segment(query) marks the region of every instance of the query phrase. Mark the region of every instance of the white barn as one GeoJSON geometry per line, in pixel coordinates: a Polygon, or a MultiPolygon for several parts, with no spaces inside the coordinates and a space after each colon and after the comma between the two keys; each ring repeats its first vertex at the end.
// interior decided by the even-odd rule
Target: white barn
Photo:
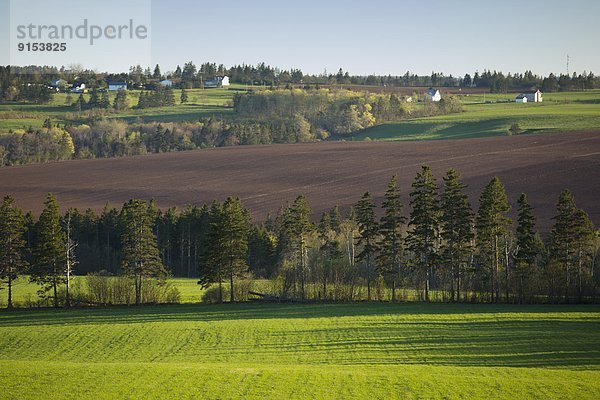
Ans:
{"type": "Polygon", "coordinates": [[[527,103],[528,101],[528,99],[526,95],[524,94],[520,94],[515,98],[515,102],[520,103],[527,103]]]}
{"type": "Polygon", "coordinates": [[[205,88],[206,87],[217,87],[230,86],[229,77],[227,76],[218,76],[213,79],[206,80],[204,83],[205,88]]]}
{"type": "Polygon", "coordinates": [[[441,94],[439,90],[434,88],[429,88],[429,89],[426,93],[426,100],[429,101],[437,102],[441,100],[441,94]]]}
{"type": "Polygon", "coordinates": [[[159,82],[163,87],[171,87],[173,84],[172,80],[166,79],[159,82]]]}
{"type": "Polygon", "coordinates": [[[542,102],[543,100],[542,94],[538,89],[534,92],[526,93],[522,93],[518,95],[515,99],[516,102],[526,103],[527,102],[542,102]]]}

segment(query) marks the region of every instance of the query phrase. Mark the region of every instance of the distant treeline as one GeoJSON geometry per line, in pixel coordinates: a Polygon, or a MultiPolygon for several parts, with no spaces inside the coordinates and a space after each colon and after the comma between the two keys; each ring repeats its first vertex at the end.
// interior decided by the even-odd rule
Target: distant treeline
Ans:
{"type": "Polygon", "coordinates": [[[69,69],[52,67],[30,66],[24,67],[0,66],[0,101],[29,101],[40,102],[49,101],[51,93],[46,87],[51,79],[63,79],[68,82],[85,83],[87,88],[106,88],[108,81],[126,81],[129,88],[144,89],[154,89],[158,80],[165,78],[173,79],[179,87],[194,88],[202,87],[204,80],[217,76],[228,75],[232,83],[251,85],[278,86],[293,85],[332,85],[339,84],[406,87],[417,86],[458,87],[473,87],[488,88],[493,92],[504,92],[511,88],[537,88],[549,92],[600,88],[600,79],[591,72],[575,73],[571,75],[551,73],[547,76],[538,75],[528,71],[521,73],[503,73],[499,71],[485,70],[481,72],[467,73],[461,78],[439,72],[433,72],[429,75],[418,75],[408,71],[401,75],[352,75],[341,69],[334,73],[306,74],[299,69],[284,70],[261,63],[257,65],[239,65],[228,68],[222,64],[204,63],[198,67],[190,61],[170,72],[163,73],[157,64],[154,69],[132,66],[128,72],[103,74],[81,68],[69,69]]]}
{"type": "MultiPolygon", "coordinates": [[[[7,135],[0,136],[0,166],[73,159],[113,157],[237,145],[308,142],[326,139],[331,136],[345,137],[377,124],[411,117],[441,115],[463,111],[462,103],[450,94],[438,102],[426,102],[419,108],[393,94],[372,94],[344,90],[322,89],[318,90],[282,89],[278,90],[264,90],[236,95],[234,99],[235,116],[230,117],[201,119],[197,122],[167,123],[126,123],[121,121],[93,118],[89,124],[75,125],[57,125],[47,118],[42,128],[12,131],[7,135]]],[[[140,92],[141,108],[174,101],[171,89],[166,88],[153,92],[140,92]]],[[[108,108],[110,104],[106,96],[98,96],[94,91],[87,104],[81,95],[76,104],[80,110],[95,106],[108,108]]],[[[128,104],[126,92],[120,91],[115,100],[115,107],[128,104]]]]}
{"type": "MultiPolygon", "coordinates": [[[[464,191],[465,187],[456,170],[449,170],[439,185],[428,166],[423,166],[414,179],[409,199],[410,211],[406,212],[394,176],[389,183],[379,210],[368,191],[345,216],[335,206],[315,223],[309,204],[302,195],[262,223],[252,223],[251,216],[239,199],[230,197],[224,203],[159,210],[154,201],[129,200],[120,210],[107,205],[100,213],[70,209],[61,214],[55,197],[49,194],[43,211],[37,220],[29,213],[24,215],[9,195],[0,204],[0,277],[9,288],[19,275],[28,274],[33,282],[40,284],[42,294],[56,306],[73,303],[67,283],[73,275],[96,274],[128,277],[132,290],[128,301],[140,303],[149,298],[176,298],[178,294],[152,289],[153,296],[147,295],[149,280],[158,279],[159,285],[167,275],[197,277],[202,285],[211,288],[211,300],[224,301],[224,282],[231,288],[229,301],[236,301],[237,285],[253,278],[270,279],[263,297],[284,301],[403,301],[418,299],[424,301],[537,303],[560,302],[594,302],[598,300],[599,276],[597,272],[600,237],[585,211],[577,207],[570,190],[563,191],[558,199],[552,232],[544,241],[537,232],[534,211],[523,193],[519,198],[516,222],[507,217],[510,207],[502,182],[494,176],[481,193],[477,210],[473,209],[464,191]]],[[[93,291],[97,296],[109,298],[108,281],[95,281],[106,288],[93,291]]]]}

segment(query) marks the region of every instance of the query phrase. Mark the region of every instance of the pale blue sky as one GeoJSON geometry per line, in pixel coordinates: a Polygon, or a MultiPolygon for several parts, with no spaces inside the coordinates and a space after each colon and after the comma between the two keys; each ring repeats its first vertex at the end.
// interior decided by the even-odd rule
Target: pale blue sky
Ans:
{"type": "MultiPolygon", "coordinates": [[[[434,71],[457,75],[490,69],[506,72],[521,72],[530,69],[539,74],[566,72],[566,54],[571,56],[570,72],[592,71],[600,75],[600,52],[598,48],[600,37],[600,1],[592,0],[559,1],[555,0],[458,1],[426,0],[415,1],[371,0],[367,2],[333,1],[230,0],[226,2],[181,0],[152,0],[152,64],[160,63],[163,72],[192,59],[197,65],[207,60],[227,65],[252,64],[262,61],[285,69],[295,67],[309,73],[334,72],[341,67],[353,74],[402,74],[408,70],[420,74],[428,74],[434,71]]],[[[0,0],[0,64],[8,64],[9,0],[0,0]]],[[[70,14],[68,9],[60,9],[60,1],[47,0],[48,11],[70,14]]],[[[118,48],[113,59],[106,61],[109,69],[118,68],[118,48]]],[[[73,20],[81,20],[81,15],[72,15],[73,20]]],[[[86,67],[99,68],[82,61],[86,67]]]]}

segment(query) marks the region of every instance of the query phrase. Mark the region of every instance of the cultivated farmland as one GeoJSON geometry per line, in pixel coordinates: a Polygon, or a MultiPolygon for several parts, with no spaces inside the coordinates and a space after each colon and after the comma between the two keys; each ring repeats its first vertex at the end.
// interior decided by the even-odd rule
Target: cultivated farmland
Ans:
{"type": "Polygon", "coordinates": [[[46,193],[55,192],[62,207],[102,209],[107,202],[119,206],[132,197],[149,199],[154,197],[160,207],[181,206],[210,202],[214,199],[222,200],[229,195],[237,195],[259,220],[301,194],[306,194],[316,215],[336,205],[348,209],[368,189],[380,200],[391,175],[398,174],[401,193],[406,203],[412,179],[422,163],[430,164],[439,179],[451,167],[459,169],[469,187],[468,192],[475,207],[481,190],[494,174],[499,176],[506,186],[513,209],[518,195],[525,191],[536,210],[541,231],[548,232],[558,196],[563,189],[571,188],[579,206],[587,211],[596,225],[600,222],[600,208],[597,198],[597,189],[600,185],[600,135],[596,132],[573,133],[466,139],[457,141],[399,142],[334,142],[288,145],[244,146],[113,159],[84,160],[4,168],[0,168],[0,193],[14,195],[22,208],[36,212],[41,210],[46,193]]]}
{"type": "Polygon", "coordinates": [[[51,399],[113,399],[117,398],[184,399],[220,398],[275,399],[319,398],[336,399],[494,398],[595,399],[600,396],[600,348],[597,340],[600,327],[600,309],[596,306],[523,306],[423,304],[362,304],[264,305],[245,304],[214,306],[197,305],[76,310],[0,312],[0,399],[46,398],[51,399]]]}

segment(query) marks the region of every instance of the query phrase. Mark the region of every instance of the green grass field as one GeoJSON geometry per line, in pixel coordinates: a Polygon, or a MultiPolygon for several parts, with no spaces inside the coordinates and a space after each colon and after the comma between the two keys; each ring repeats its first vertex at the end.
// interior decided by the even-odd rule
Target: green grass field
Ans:
{"type": "Polygon", "coordinates": [[[542,103],[519,104],[514,102],[515,94],[463,95],[459,96],[465,107],[464,113],[433,117],[412,119],[405,121],[380,125],[366,130],[354,136],[353,140],[363,140],[367,138],[374,140],[416,140],[449,139],[505,135],[512,124],[517,123],[525,133],[539,133],[559,131],[600,130],[600,90],[582,92],[546,93],[542,103]]]}
{"type": "MultiPolygon", "coordinates": [[[[37,293],[39,286],[34,283],[30,283],[28,276],[20,276],[13,284],[13,300],[15,307],[26,307],[29,302],[34,302],[38,297],[37,293]]],[[[199,303],[202,297],[203,291],[197,283],[197,279],[179,278],[172,278],[168,280],[180,291],[180,303],[199,303]]],[[[0,286],[0,307],[5,307],[7,302],[7,293],[6,286],[0,286]]],[[[73,285],[79,284],[83,286],[85,277],[76,276],[73,279],[73,285]]]]}
{"type": "MultiPolygon", "coordinates": [[[[538,133],[558,131],[593,130],[600,130],[600,90],[591,90],[583,92],[544,93],[544,103],[518,104],[514,102],[515,94],[459,95],[465,107],[465,112],[443,116],[411,119],[401,122],[379,125],[352,136],[352,140],[424,140],[461,138],[504,135],[512,124],[517,123],[525,133],[538,133]]],[[[222,117],[232,114],[231,102],[236,91],[247,87],[240,85],[233,85],[228,89],[188,90],[189,101],[185,104],[179,104],[180,91],[175,89],[176,106],[137,110],[133,109],[117,114],[109,114],[108,117],[133,122],[137,120],[167,122],[196,121],[200,118],[213,116],[222,117]]],[[[20,104],[0,104],[0,134],[11,129],[25,129],[30,126],[35,128],[41,126],[45,118],[49,117],[56,121],[79,123],[81,117],[69,106],[65,104],[66,94],[57,94],[54,98],[52,104],[44,105],[20,104]]],[[[135,106],[139,95],[139,91],[129,91],[130,106],[135,106]]],[[[112,102],[115,93],[110,93],[112,102]]],[[[78,95],[72,95],[73,102],[78,95]]]]}
{"type": "Polygon", "coordinates": [[[299,398],[342,399],[432,398],[447,399],[596,399],[600,397],[600,306],[519,306],[420,304],[246,304],[211,306],[197,305],[103,308],[76,310],[0,311],[0,399],[113,399],[117,398],[164,399],[264,399],[299,398]]]}
{"type": "MultiPolygon", "coordinates": [[[[224,116],[232,112],[231,102],[236,91],[246,87],[241,85],[233,85],[228,89],[188,89],[188,103],[180,104],[181,91],[177,89],[174,90],[177,105],[172,107],[149,108],[140,110],[132,109],[125,112],[108,114],[109,118],[123,119],[129,122],[133,122],[139,119],[148,122],[153,121],[166,122],[197,121],[200,117],[224,116]]],[[[27,129],[30,125],[34,128],[41,127],[45,119],[49,117],[56,122],[79,122],[80,118],[77,112],[70,105],[66,104],[67,94],[62,93],[54,95],[52,103],[41,105],[22,103],[12,103],[0,104],[0,133],[6,133],[10,129],[27,129]]],[[[128,91],[129,104],[136,107],[139,96],[139,90],[128,91]]],[[[110,92],[109,97],[112,104],[116,95],[114,92],[110,92]]],[[[79,95],[71,93],[71,101],[75,101],[79,95]]],[[[89,94],[85,94],[84,98],[89,101],[89,94]]]]}

